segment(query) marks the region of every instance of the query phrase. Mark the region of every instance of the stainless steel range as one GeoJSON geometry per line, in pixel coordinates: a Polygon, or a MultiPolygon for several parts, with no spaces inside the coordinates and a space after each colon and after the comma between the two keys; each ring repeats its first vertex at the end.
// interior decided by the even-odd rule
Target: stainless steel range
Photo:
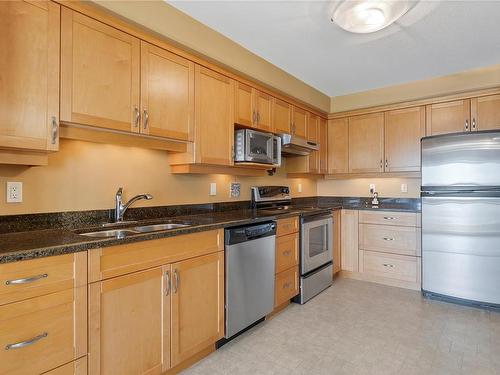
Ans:
{"type": "Polygon", "coordinates": [[[302,304],[306,302],[321,292],[332,284],[332,278],[333,256],[332,252],[333,242],[333,222],[331,210],[314,206],[306,206],[292,205],[289,186],[261,186],[251,188],[253,208],[259,212],[278,215],[288,213],[297,213],[300,217],[300,293],[293,301],[302,304]]]}

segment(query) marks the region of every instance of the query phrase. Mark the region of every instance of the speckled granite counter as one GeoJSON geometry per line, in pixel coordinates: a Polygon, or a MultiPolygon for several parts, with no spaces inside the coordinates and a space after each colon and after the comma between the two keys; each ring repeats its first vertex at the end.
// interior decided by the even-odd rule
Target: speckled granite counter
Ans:
{"type": "Polygon", "coordinates": [[[293,204],[298,208],[294,212],[277,215],[264,214],[248,208],[249,202],[224,203],[220,204],[140,208],[130,209],[127,219],[139,221],[135,225],[145,225],[164,222],[170,220],[182,221],[190,224],[189,226],[165,231],[136,234],[120,239],[115,237],[107,238],[93,238],[77,234],[84,229],[88,231],[100,229],[99,224],[109,220],[109,210],[27,215],[6,216],[0,217],[0,263],[5,263],[36,258],[77,252],[96,248],[168,237],[184,234],[266,221],[300,214],[300,206],[336,209],[370,209],[415,212],[420,212],[420,200],[379,199],[381,203],[377,209],[368,204],[368,198],[313,197],[294,200],[293,204]]]}

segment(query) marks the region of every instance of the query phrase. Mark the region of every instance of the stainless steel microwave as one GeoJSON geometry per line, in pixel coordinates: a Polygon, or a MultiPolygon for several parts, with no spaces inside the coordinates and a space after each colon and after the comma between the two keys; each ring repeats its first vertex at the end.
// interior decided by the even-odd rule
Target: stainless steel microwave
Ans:
{"type": "Polygon", "coordinates": [[[249,162],[269,164],[275,166],[281,166],[281,138],[270,133],[266,133],[248,129],[240,129],[235,131],[235,138],[234,142],[235,146],[235,162],[249,162]]]}

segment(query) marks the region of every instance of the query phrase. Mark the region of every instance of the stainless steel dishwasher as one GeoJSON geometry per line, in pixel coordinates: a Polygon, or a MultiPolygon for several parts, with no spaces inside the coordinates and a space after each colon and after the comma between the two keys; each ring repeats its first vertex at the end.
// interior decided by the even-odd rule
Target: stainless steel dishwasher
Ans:
{"type": "Polygon", "coordinates": [[[229,339],[241,331],[259,321],[272,311],[274,307],[275,261],[275,245],[276,225],[274,221],[265,223],[226,229],[225,234],[225,294],[226,300],[225,313],[225,338],[229,339]]]}

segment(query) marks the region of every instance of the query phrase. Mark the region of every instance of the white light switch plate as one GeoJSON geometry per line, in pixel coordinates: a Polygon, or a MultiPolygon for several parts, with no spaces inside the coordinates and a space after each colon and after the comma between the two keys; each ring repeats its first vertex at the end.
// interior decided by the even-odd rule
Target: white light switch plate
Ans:
{"type": "Polygon", "coordinates": [[[404,184],[401,184],[401,192],[406,193],[408,192],[408,187],[406,183],[402,183],[404,184]]]}
{"type": "Polygon", "coordinates": [[[22,182],[7,182],[6,193],[6,202],[9,203],[21,203],[22,201],[22,182]]]}
{"type": "Polygon", "coordinates": [[[214,181],[213,183],[210,183],[210,187],[209,194],[211,196],[215,196],[217,193],[217,185],[214,181]]]}
{"type": "Polygon", "coordinates": [[[370,184],[369,187],[369,191],[372,195],[376,190],[376,188],[375,184],[370,184]]]}
{"type": "Polygon", "coordinates": [[[298,194],[299,193],[303,192],[302,191],[302,185],[300,182],[297,187],[298,194]]]}

